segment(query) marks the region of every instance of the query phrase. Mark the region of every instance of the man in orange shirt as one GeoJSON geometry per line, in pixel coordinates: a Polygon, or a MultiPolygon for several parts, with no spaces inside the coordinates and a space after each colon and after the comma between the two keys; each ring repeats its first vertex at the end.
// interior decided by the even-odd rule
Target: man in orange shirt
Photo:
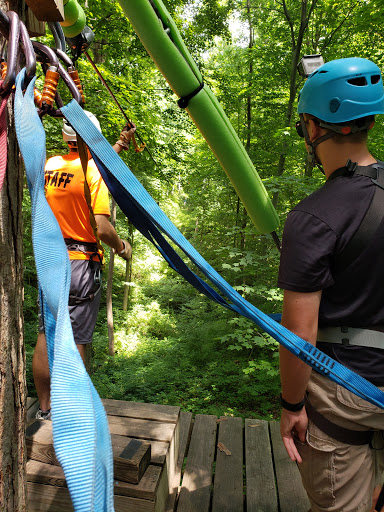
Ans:
{"type": "MultiPolygon", "coordinates": [[[[100,302],[102,254],[98,248],[94,231],[91,225],[89,208],[84,191],[84,174],[78,152],[76,134],[71,126],[64,119],[63,136],[69,147],[69,154],[52,157],[47,161],[45,169],[45,188],[46,198],[58,222],[67,245],[71,268],[71,280],[69,302],[69,310],[75,342],[82,358],[85,359],[86,345],[91,342],[97,318],[100,302]]],[[[132,250],[129,242],[120,238],[109,220],[110,212],[108,190],[93,160],[88,151],[87,181],[89,188],[92,208],[97,227],[97,234],[100,240],[112,248],[116,254],[127,260],[131,257],[132,250]]],[[[32,362],[33,374],[40,405],[36,418],[41,419],[50,419],[50,379],[46,341],[44,332],[43,311],[41,311],[39,321],[39,333],[32,362]]],[[[113,147],[117,153],[127,148],[136,129],[134,125],[129,129],[124,128],[119,139],[113,147]]],[[[101,131],[100,125],[96,117],[89,112],[85,111],[95,126],[101,131]]]]}

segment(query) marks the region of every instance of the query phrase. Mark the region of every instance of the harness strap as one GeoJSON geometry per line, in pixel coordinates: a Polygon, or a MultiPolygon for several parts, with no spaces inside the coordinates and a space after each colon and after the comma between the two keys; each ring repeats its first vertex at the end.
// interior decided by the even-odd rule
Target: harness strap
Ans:
{"type": "Polygon", "coordinates": [[[101,285],[99,285],[99,286],[95,292],[91,293],[85,297],[81,297],[73,295],[69,295],[68,305],[70,306],[74,306],[82,304],[88,302],[92,301],[97,297],[101,290],[101,285]]]}
{"type": "Polygon", "coordinates": [[[369,176],[376,185],[374,195],[366,213],[360,225],[355,233],[344,249],[337,255],[335,262],[335,270],[340,271],[352,264],[364,250],[375,235],[382,223],[384,216],[384,191],[382,187],[384,187],[384,163],[380,162],[368,167],[355,167],[354,175],[369,176]]]}
{"type": "Polygon", "coordinates": [[[96,241],[97,247],[101,255],[102,263],[102,269],[105,265],[104,254],[104,249],[101,244],[100,239],[97,232],[97,225],[91,201],[91,195],[88,183],[87,178],[88,156],[87,147],[82,138],[77,134],[77,144],[80,158],[84,175],[84,192],[90,215],[90,222],[96,241]]]}
{"type": "Polygon", "coordinates": [[[338,441],[351,445],[363,445],[368,444],[372,441],[374,430],[362,431],[351,430],[340,426],[334,423],[329,420],[316,410],[310,402],[307,396],[305,398],[305,406],[308,417],[321,431],[338,441]]]}
{"type": "Polygon", "coordinates": [[[65,242],[67,246],[68,251],[93,252],[92,253],[99,251],[96,243],[92,242],[88,242],[80,241],[70,238],[64,238],[65,242]]]}
{"type": "Polygon", "coordinates": [[[339,327],[329,327],[318,329],[317,341],[326,343],[339,344],[346,346],[352,345],[356,346],[369,347],[384,349],[384,332],[368,329],[364,329],[343,326],[339,327]]]}

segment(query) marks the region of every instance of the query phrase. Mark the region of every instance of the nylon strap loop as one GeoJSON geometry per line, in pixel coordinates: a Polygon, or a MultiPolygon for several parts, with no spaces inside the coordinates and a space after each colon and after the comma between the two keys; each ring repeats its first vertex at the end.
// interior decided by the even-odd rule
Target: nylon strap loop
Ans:
{"type": "Polygon", "coordinates": [[[253,321],[294,354],[322,374],[364,399],[384,409],[384,392],[363,378],[329,357],[312,345],[277,323],[247,301],[226,282],[219,273],[214,270],[185,238],[160,208],[117,154],[104,137],[87,117],[81,108],[74,100],[61,109],[66,118],[88,145],[103,178],[116,201],[132,223],[154,244],[170,264],[174,268],[190,282],[196,283],[200,291],[219,303],[253,321]],[[183,251],[224,297],[197,275],[191,271],[174,249],[164,238],[163,233],[183,251]]]}
{"type": "Polygon", "coordinates": [[[30,82],[24,96],[22,87],[25,70],[21,70],[16,81],[15,106],[15,124],[18,141],[25,165],[32,206],[32,238],[44,320],[51,377],[51,397],[53,438],[56,456],[63,469],[75,512],[113,512],[113,455],[106,414],[101,401],[88,375],[74,341],[68,306],[68,301],[71,271],[67,248],[57,221],[45,198],[44,184],[45,150],[45,133],[34,104],[33,93],[34,79],[30,82]]]}

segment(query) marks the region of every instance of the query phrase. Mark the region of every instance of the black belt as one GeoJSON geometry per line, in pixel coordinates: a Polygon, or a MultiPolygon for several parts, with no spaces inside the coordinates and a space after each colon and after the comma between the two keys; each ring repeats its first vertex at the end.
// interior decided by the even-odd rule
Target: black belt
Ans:
{"type": "Polygon", "coordinates": [[[326,418],[313,407],[306,395],[305,400],[305,406],[308,417],[321,431],[338,441],[351,445],[361,445],[370,444],[372,440],[375,431],[371,430],[359,431],[351,430],[340,426],[332,422],[326,418]]]}
{"type": "Polygon", "coordinates": [[[96,253],[98,252],[98,247],[96,243],[94,242],[86,242],[80,241],[70,238],[64,238],[68,250],[71,251],[89,252],[96,253]]]}

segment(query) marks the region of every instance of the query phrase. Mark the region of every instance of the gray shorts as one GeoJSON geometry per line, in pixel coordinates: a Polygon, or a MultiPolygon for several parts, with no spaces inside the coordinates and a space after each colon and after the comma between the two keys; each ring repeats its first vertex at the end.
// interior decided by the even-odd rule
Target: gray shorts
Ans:
{"type": "MultiPolygon", "coordinates": [[[[95,271],[100,271],[100,263],[87,260],[71,260],[71,273],[70,296],[73,296],[82,298],[86,297],[90,294],[95,294],[93,300],[84,301],[78,304],[68,306],[72,327],[74,338],[76,344],[84,344],[91,343],[94,329],[96,324],[100,303],[101,292],[96,293],[100,285],[95,282],[95,271]]],[[[39,332],[44,332],[43,316],[39,312],[39,332]]]]}

